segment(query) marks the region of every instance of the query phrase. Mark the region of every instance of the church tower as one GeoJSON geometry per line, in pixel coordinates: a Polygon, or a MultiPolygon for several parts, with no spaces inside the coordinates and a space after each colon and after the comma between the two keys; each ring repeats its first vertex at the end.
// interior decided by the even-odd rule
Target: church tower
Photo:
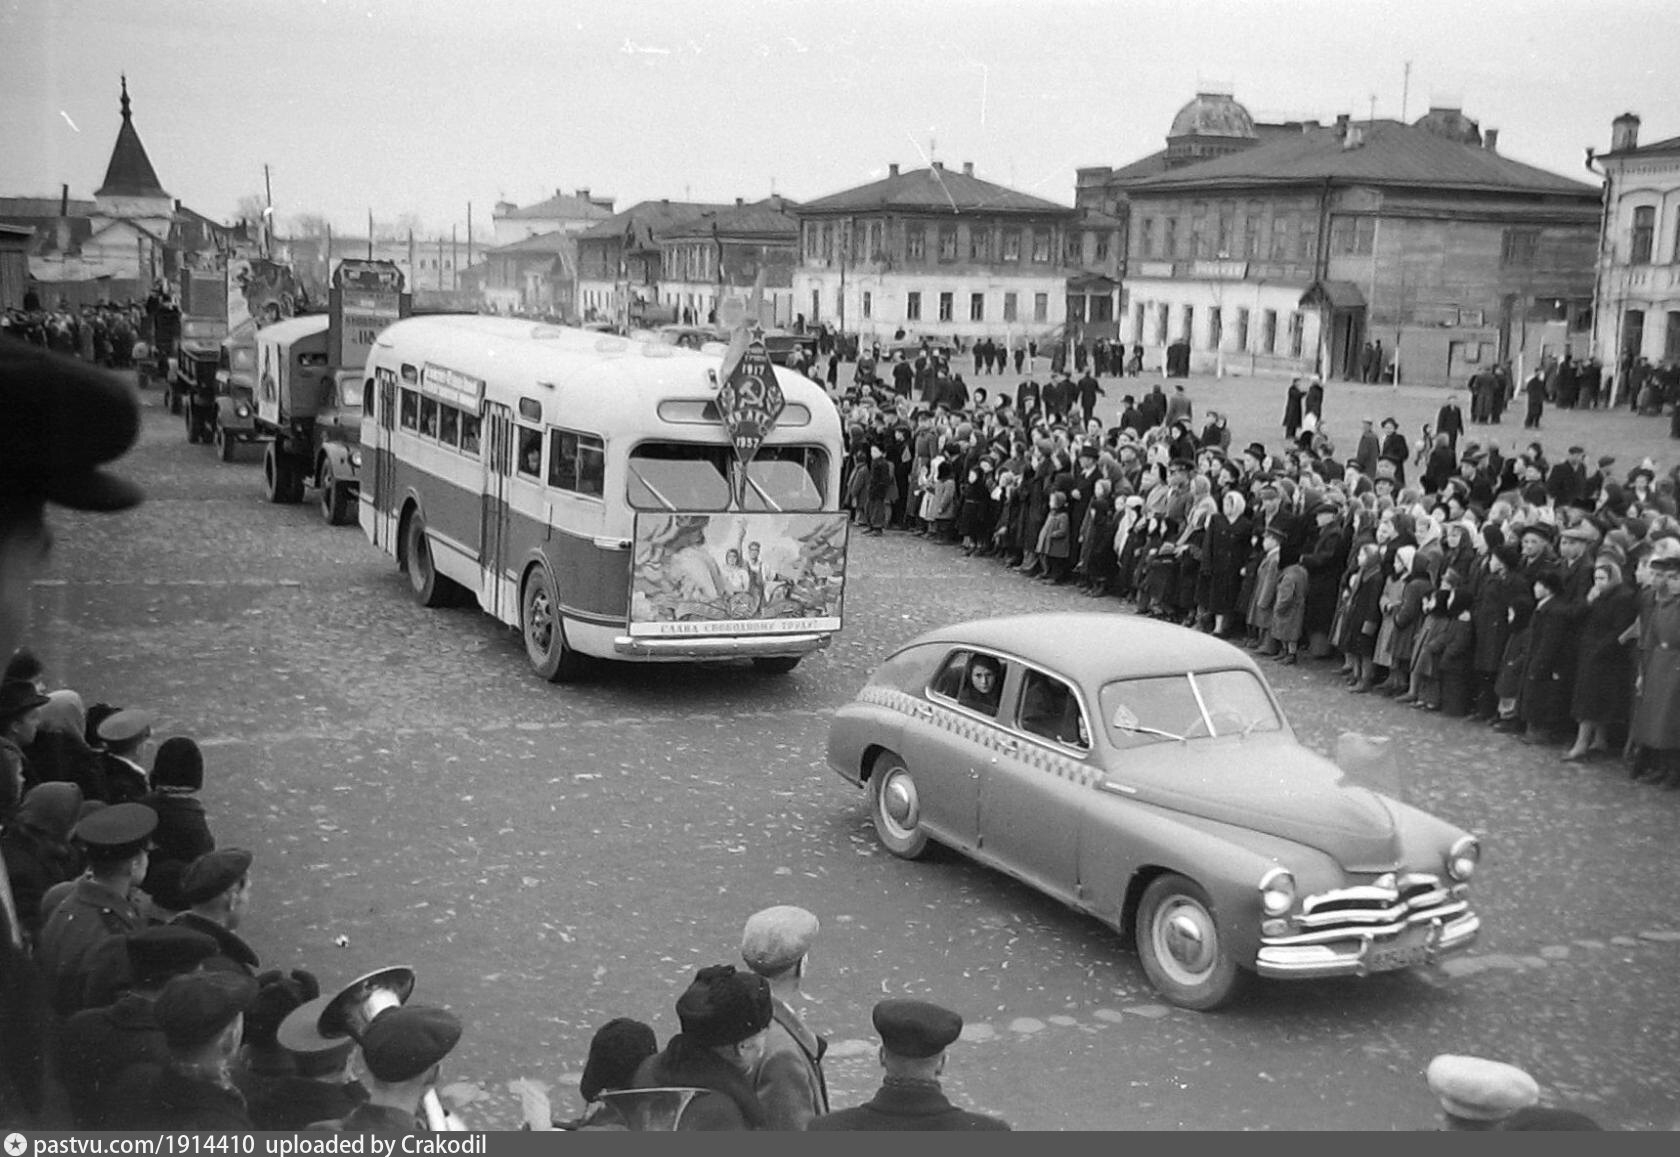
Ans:
{"type": "Polygon", "coordinates": [[[132,221],[166,237],[174,209],[172,198],[162,187],[133,122],[131,103],[124,75],[120,99],[121,123],[102,186],[95,193],[96,215],[112,219],[132,221]]]}

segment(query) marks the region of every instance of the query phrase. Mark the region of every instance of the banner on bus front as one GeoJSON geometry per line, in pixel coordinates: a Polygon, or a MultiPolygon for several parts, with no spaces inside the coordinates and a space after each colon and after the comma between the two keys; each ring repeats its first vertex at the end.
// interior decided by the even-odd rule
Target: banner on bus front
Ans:
{"type": "Polygon", "coordinates": [[[641,513],[636,514],[628,631],[633,636],[755,635],[838,631],[841,625],[848,516],[843,512],[807,513],[641,513]]]}

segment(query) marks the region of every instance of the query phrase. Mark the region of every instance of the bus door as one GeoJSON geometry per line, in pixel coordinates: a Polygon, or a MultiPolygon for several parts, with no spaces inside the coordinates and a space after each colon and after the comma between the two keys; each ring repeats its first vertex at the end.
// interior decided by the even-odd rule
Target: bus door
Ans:
{"type": "Polygon", "coordinates": [[[377,406],[371,421],[364,415],[361,441],[364,454],[371,452],[373,456],[372,485],[360,487],[360,506],[363,528],[374,545],[391,554],[395,554],[396,475],[393,439],[397,410],[397,387],[395,374],[387,367],[375,367],[377,406]]]}
{"type": "Polygon", "coordinates": [[[483,408],[482,451],[483,472],[479,548],[481,583],[480,603],[485,611],[502,621],[517,614],[517,596],[505,578],[507,529],[509,517],[507,486],[513,458],[514,423],[511,408],[497,403],[486,403],[483,408]]]}

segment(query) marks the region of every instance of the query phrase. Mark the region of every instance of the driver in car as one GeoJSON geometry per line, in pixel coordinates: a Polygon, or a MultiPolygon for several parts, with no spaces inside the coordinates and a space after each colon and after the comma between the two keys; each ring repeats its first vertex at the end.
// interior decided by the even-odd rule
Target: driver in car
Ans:
{"type": "Polygon", "coordinates": [[[958,698],[961,705],[992,716],[997,712],[1001,693],[1001,674],[996,661],[984,656],[975,656],[970,661],[966,679],[958,698]]]}

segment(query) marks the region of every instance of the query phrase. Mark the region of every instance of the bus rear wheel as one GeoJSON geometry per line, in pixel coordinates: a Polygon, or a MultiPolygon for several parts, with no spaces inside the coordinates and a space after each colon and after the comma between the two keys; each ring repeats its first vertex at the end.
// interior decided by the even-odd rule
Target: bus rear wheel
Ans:
{"type": "Polygon", "coordinates": [[[426,608],[438,608],[449,604],[456,596],[458,584],[437,571],[425,531],[424,518],[417,512],[410,516],[405,529],[404,554],[411,588],[418,602],[426,608]]]}
{"type": "Polygon", "coordinates": [[[560,613],[558,595],[553,579],[546,567],[539,567],[528,579],[521,602],[521,629],[528,659],[536,673],[548,681],[557,683],[574,681],[584,673],[585,658],[567,645],[560,613]]]}

